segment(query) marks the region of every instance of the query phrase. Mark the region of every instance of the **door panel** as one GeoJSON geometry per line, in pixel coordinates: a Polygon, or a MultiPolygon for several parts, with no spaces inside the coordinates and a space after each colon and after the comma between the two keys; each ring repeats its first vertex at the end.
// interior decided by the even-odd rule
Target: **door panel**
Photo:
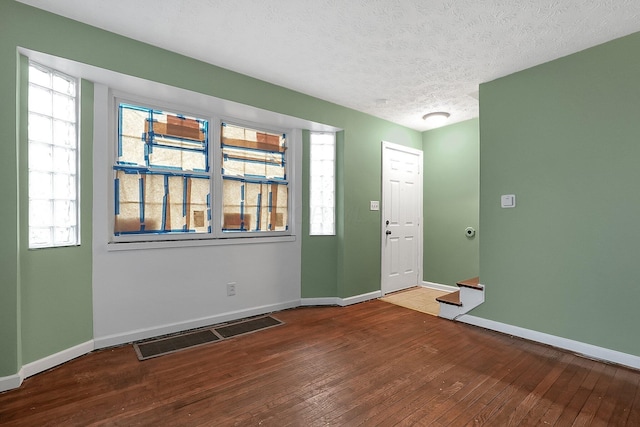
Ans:
{"type": "Polygon", "coordinates": [[[422,183],[420,168],[422,164],[422,151],[412,149],[394,144],[383,142],[383,187],[382,210],[382,280],[381,289],[384,294],[417,285],[419,280],[419,263],[421,255],[422,183]]]}

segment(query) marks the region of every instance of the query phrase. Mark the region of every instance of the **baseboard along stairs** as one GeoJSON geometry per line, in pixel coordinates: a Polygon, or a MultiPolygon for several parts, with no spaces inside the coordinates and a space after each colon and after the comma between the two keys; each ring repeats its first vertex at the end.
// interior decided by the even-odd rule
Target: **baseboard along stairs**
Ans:
{"type": "Polygon", "coordinates": [[[475,277],[470,279],[464,280],[456,283],[460,290],[442,296],[435,299],[440,305],[439,316],[447,319],[454,320],[461,315],[463,315],[484,302],[484,286],[479,283],[479,277],[475,277]]]}

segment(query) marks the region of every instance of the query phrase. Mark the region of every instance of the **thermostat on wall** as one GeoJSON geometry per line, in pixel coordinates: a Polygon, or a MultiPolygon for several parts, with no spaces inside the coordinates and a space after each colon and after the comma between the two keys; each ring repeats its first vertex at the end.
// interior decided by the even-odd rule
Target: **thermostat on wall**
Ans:
{"type": "Polygon", "coordinates": [[[501,207],[504,208],[514,208],[516,205],[516,199],[514,194],[509,194],[511,195],[502,195],[501,198],[501,207]]]}

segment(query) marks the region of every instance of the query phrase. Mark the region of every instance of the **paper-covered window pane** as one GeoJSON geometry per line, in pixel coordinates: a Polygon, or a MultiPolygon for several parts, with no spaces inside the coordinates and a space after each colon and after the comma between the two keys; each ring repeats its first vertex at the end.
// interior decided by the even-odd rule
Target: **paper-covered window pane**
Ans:
{"type": "Polygon", "coordinates": [[[222,142],[222,164],[223,174],[227,176],[248,177],[286,180],[286,166],[285,161],[286,139],[285,135],[263,132],[251,129],[223,123],[221,128],[222,142]]]}
{"type": "Polygon", "coordinates": [[[75,245],[79,243],[78,228],[78,174],[77,111],[77,84],[76,79],[37,64],[31,63],[29,67],[28,127],[29,201],[29,248],[75,245]]]}
{"type": "Polygon", "coordinates": [[[249,182],[235,179],[223,179],[223,231],[236,231],[255,232],[264,231],[287,231],[288,213],[287,207],[288,199],[288,189],[286,184],[249,182]]]}
{"type": "Polygon", "coordinates": [[[118,135],[118,149],[117,164],[152,169],[173,169],[183,171],[208,171],[208,120],[200,119],[140,106],[136,106],[120,103],[118,110],[119,126],[118,135]]]}
{"type": "Polygon", "coordinates": [[[175,176],[164,174],[127,173],[126,171],[117,171],[115,183],[116,202],[114,231],[116,235],[133,234],[199,233],[207,233],[210,229],[210,182],[209,178],[175,176]]]}
{"type": "Polygon", "coordinates": [[[263,232],[284,231],[288,230],[288,188],[286,164],[286,135],[279,134],[223,123],[221,129],[222,170],[223,184],[222,229],[226,232],[263,232]]]}

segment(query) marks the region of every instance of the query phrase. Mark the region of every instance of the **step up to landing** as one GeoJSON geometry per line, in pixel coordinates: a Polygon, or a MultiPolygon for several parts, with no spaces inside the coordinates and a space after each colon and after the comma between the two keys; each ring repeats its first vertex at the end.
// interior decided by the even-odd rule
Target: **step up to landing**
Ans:
{"type": "Polygon", "coordinates": [[[448,304],[457,306],[461,306],[462,304],[460,301],[460,291],[456,291],[436,298],[436,300],[440,303],[448,304]]]}
{"type": "Polygon", "coordinates": [[[445,318],[452,320],[476,307],[484,302],[484,286],[480,284],[478,276],[473,278],[464,280],[456,283],[460,290],[437,298],[436,299],[440,305],[440,309],[439,316],[445,318]]]}

